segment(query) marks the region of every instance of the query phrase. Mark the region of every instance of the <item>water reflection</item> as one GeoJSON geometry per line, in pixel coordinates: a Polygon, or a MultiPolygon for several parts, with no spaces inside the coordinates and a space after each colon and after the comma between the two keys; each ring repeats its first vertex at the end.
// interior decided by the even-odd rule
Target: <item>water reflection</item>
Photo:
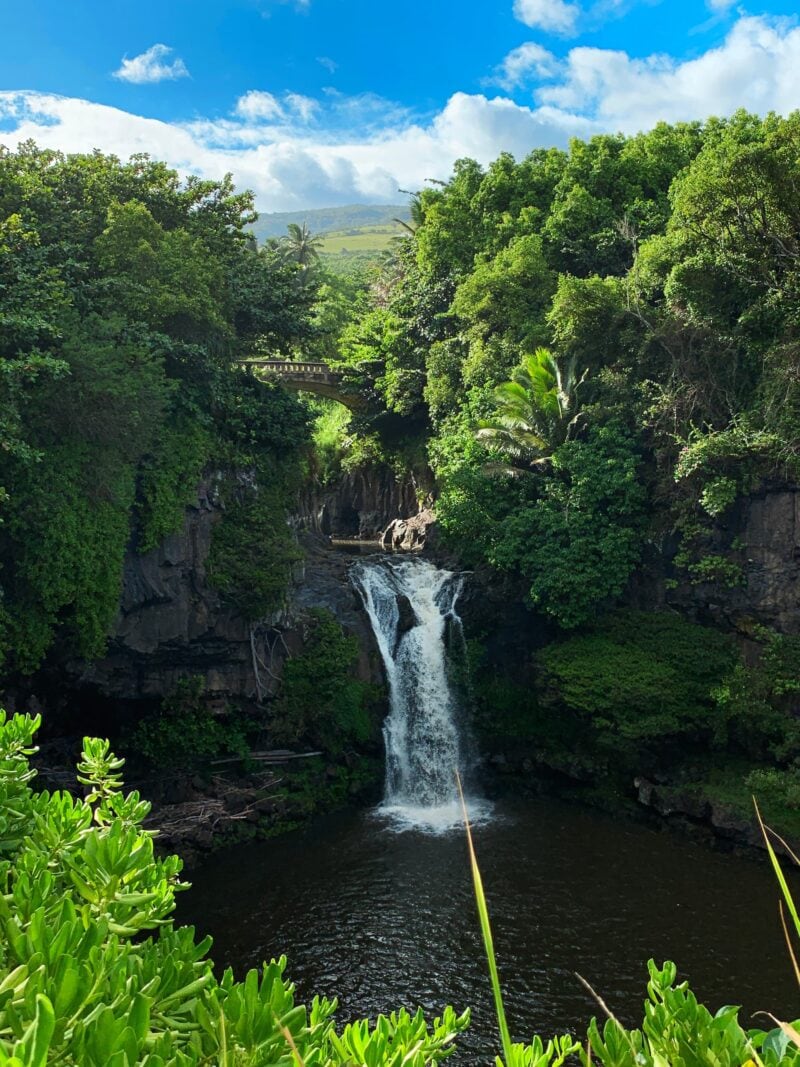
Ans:
{"type": "MultiPolygon", "coordinates": [[[[799,1009],[777,917],[776,890],[766,862],[715,853],[693,842],[553,801],[497,804],[492,821],[476,828],[475,839],[488,896],[510,1024],[517,1040],[561,1030],[582,1030],[596,1007],[573,975],[580,971],[628,1025],[640,1020],[648,958],[672,959],[712,1010],[730,1001],[743,1004],[747,1013],[766,1008],[792,1018],[799,1009]]],[[[419,1004],[432,1014],[447,1004],[473,1007],[473,1024],[457,1062],[491,1062],[497,1042],[463,834],[393,833],[370,813],[345,813],[280,840],[221,852],[194,874],[194,889],[183,897],[178,917],[215,936],[214,959],[241,972],[265,958],[286,953],[301,996],[339,995],[341,1020],[419,1004]]]]}

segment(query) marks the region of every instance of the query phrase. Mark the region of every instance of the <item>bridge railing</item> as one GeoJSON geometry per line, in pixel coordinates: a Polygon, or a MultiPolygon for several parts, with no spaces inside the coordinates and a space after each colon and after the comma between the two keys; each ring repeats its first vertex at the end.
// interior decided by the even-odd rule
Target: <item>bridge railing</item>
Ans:
{"type": "Polygon", "coordinates": [[[292,374],[304,373],[337,375],[328,364],[320,362],[281,361],[273,360],[249,360],[245,362],[245,366],[254,366],[263,369],[292,374]]]}

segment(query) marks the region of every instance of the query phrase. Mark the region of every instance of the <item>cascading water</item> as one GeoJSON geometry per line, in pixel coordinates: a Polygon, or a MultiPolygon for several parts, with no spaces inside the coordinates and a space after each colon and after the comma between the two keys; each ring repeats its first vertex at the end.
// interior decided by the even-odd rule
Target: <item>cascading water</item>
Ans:
{"type": "Polygon", "coordinates": [[[434,830],[444,829],[460,821],[455,772],[464,777],[468,762],[467,747],[463,731],[459,726],[459,702],[449,679],[447,642],[448,628],[460,634],[461,622],[455,609],[463,584],[462,577],[416,557],[363,562],[353,567],[352,578],[363,599],[384,663],[389,686],[390,712],[383,727],[386,753],[386,782],[383,810],[398,817],[403,824],[434,830]]]}

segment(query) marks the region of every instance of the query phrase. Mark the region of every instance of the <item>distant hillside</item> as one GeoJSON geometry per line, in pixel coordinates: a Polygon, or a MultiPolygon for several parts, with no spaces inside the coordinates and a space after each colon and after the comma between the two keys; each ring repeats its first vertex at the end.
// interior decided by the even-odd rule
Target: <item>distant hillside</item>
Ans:
{"type": "Polygon", "coordinates": [[[405,220],[410,218],[408,205],[347,205],[345,206],[294,212],[265,213],[260,215],[257,221],[253,226],[253,230],[259,242],[263,241],[270,237],[280,237],[285,235],[287,227],[290,223],[301,224],[306,221],[310,230],[316,234],[323,234],[335,231],[347,231],[364,227],[390,225],[394,218],[405,220]]]}
{"type": "Polygon", "coordinates": [[[388,223],[346,228],[325,233],[322,242],[320,251],[327,256],[345,253],[382,251],[388,248],[393,239],[408,232],[397,221],[388,223]]]}

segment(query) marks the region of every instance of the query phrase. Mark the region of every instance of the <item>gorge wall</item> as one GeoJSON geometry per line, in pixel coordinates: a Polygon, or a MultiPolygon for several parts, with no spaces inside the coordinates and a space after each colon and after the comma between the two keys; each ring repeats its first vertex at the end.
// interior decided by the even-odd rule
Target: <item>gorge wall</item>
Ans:
{"type": "Polygon", "coordinates": [[[132,545],[126,557],[120,607],[105,657],[92,663],[73,662],[67,667],[75,684],[113,699],[157,701],[188,675],[202,677],[207,696],[249,701],[273,694],[284,659],[302,647],[304,620],[312,608],[328,609],[346,630],[358,637],[361,650],[358,672],[360,679],[379,682],[382,678],[371,628],[347,575],[352,556],[330,548],[330,539],[379,542],[388,529],[387,543],[409,548],[417,546],[431,517],[418,503],[418,488],[413,479],[399,480],[389,469],[378,469],[344,476],[335,487],[311,486],[300,491],[296,513],[289,518],[304,551],[304,560],[294,568],[284,607],[268,618],[251,625],[229,607],[209,583],[206,570],[214,525],[224,517],[220,504],[208,484],[200,485],[196,501],[187,509],[183,528],[165,539],[158,547],[141,555],[132,545]]]}
{"type": "Polygon", "coordinates": [[[713,530],[710,552],[719,554],[739,567],[740,579],[727,584],[688,580],[683,572],[671,565],[679,546],[676,538],[667,538],[663,544],[649,546],[643,566],[635,572],[627,597],[633,606],[646,610],[660,607],[675,610],[696,621],[730,630],[746,637],[757,626],[765,626],[784,634],[800,634],[800,488],[792,484],[766,484],[750,495],[741,497],[725,516],[718,520],[713,530]]]}
{"type": "MultiPolygon", "coordinates": [[[[374,640],[362,608],[348,581],[349,555],[328,548],[329,538],[377,541],[388,531],[402,531],[395,547],[418,547],[428,530],[432,514],[418,503],[418,488],[411,479],[400,482],[389,470],[348,475],[335,487],[303,489],[292,521],[304,548],[305,560],[295,567],[285,607],[254,627],[229,608],[207,581],[206,568],[213,527],[222,515],[207,486],[201,486],[195,503],[187,509],[184,527],[149,553],[128,552],[120,608],[106,656],[95,663],[70,663],[70,671],[78,685],[91,686],[106,696],[124,699],[157,699],[172,690],[180,677],[202,675],[208,694],[251,700],[273,692],[283,659],[302,643],[302,619],[312,607],[326,608],[359,640],[362,651],[359,673],[363,679],[380,679],[374,640]]],[[[650,546],[650,560],[635,574],[626,600],[641,609],[665,608],[746,635],[755,624],[769,626],[783,633],[800,633],[800,491],[795,487],[769,487],[741,500],[717,533],[720,544],[741,543],[744,547],[732,554],[742,567],[742,583],[730,588],[668,581],[674,545],[650,546]]],[[[484,630],[491,658],[504,662],[548,638],[547,628],[523,605],[524,587],[493,574],[476,574],[465,592],[465,616],[472,631],[484,630]]]]}

